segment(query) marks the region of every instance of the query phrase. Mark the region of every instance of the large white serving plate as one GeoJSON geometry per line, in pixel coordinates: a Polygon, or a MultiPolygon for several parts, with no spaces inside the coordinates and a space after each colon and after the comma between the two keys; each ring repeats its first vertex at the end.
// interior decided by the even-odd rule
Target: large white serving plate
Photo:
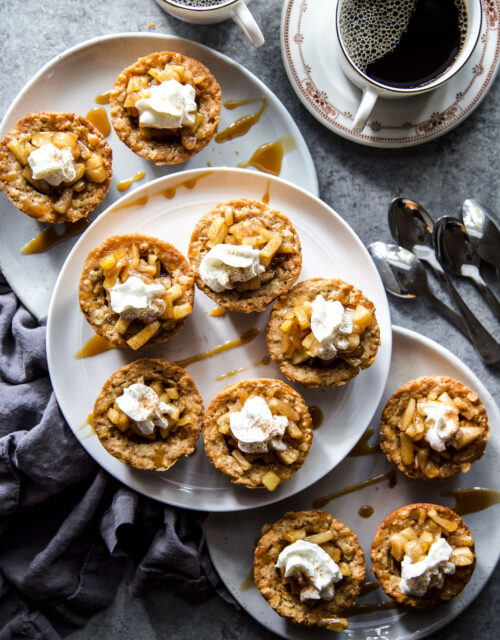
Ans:
{"type": "MultiPolygon", "coordinates": [[[[377,406],[385,384],[391,358],[391,327],[387,299],[377,271],[364,246],[343,219],[319,199],[286,181],[249,170],[217,168],[184,172],[162,178],[140,188],[123,198],[88,229],[71,252],[56,283],[48,317],[47,348],[50,375],[59,404],[67,421],[88,452],[108,471],[130,487],[166,503],[204,510],[226,511],[250,508],[277,501],[300,491],[323,476],[342,460],[367,426],[377,406]],[[183,329],[166,344],[135,352],[117,349],[86,359],[75,359],[72,355],[94,335],[78,308],[78,283],[84,261],[90,250],[111,235],[130,232],[150,234],[172,243],[186,255],[191,231],[200,217],[218,203],[234,198],[262,199],[268,193],[271,204],[290,218],[299,234],[303,251],[303,265],[300,280],[320,276],[341,278],[361,288],[375,304],[381,331],[381,346],[374,365],[340,389],[312,390],[302,392],[307,404],[320,406],[325,416],[323,427],[316,434],[311,451],[302,469],[273,493],[237,487],[212,467],[204,452],[202,439],[197,443],[197,455],[179,462],[167,472],[152,472],[135,470],[119,462],[105,451],[94,434],[87,437],[86,428],[78,429],[85,421],[104,382],[118,368],[142,356],[153,356],[175,361],[206,351],[253,328],[265,329],[270,311],[248,314],[229,313],[221,317],[210,317],[208,313],[216,304],[200,292],[196,291],[194,310],[183,329]],[[178,186],[174,199],[166,199],[161,191],[201,176],[192,189],[178,186]],[[148,204],[114,209],[148,195],[148,204]]],[[[206,405],[226,384],[248,377],[282,377],[274,364],[253,366],[267,355],[265,336],[262,332],[253,342],[188,366],[206,405]],[[219,375],[244,367],[249,367],[232,378],[216,381],[219,375]]]]}
{"type": "MultiPolygon", "coordinates": [[[[107,196],[101,204],[88,218],[93,219],[121,196],[116,187],[118,182],[133,176],[139,171],[146,171],[142,183],[184,169],[212,166],[236,166],[239,162],[246,161],[261,144],[272,142],[283,136],[292,136],[297,148],[285,155],[280,176],[317,195],[318,186],[315,168],[305,141],[291,116],[276,96],[256,77],[239,64],[224,55],[197,43],[171,35],[134,33],[126,33],[100,37],[83,43],[60,54],[43,67],[27,84],[13,102],[0,125],[0,140],[25,113],[43,111],[69,111],[86,115],[95,105],[95,97],[111,89],[121,70],[134,62],[137,58],[155,51],[172,50],[197,58],[211,70],[221,85],[223,101],[257,98],[267,98],[268,106],[260,120],[246,135],[227,142],[218,144],[214,141],[205,149],[182,165],[157,167],[136,155],[120,141],[113,130],[108,138],[113,150],[113,180],[107,196]]],[[[43,254],[21,255],[19,250],[48,225],[41,224],[18,211],[1,192],[0,267],[12,287],[25,306],[39,319],[46,316],[51,293],[61,267],[76,239],[70,239],[43,254]]],[[[223,130],[241,116],[255,112],[260,105],[256,103],[229,110],[222,106],[219,130],[223,130]]],[[[136,182],[130,190],[141,184],[136,182]]]]}
{"type": "MultiPolygon", "coordinates": [[[[442,496],[443,492],[459,488],[482,487],[500,490],[500,412],[492,397],[474,373],[450,352],[434,342],[412,331],[395,326],[393,330],[393,353],[390,371],[380,405],[374,416],[372,427],[378,432],[380,415],[384,404],[396,389],[407,381],[421,375],[447,375],[460,380],[479,394],[487,411],[491,428],[491,433],[485,456],[473,465],[469,472],[442,482],[410,480],[398,471],[396,487],[388,488],[387,482],[368,487],[330,502],[324,509],[343,522],[356,533],[365,553],[368,569],[370,548],[377,527],[388,514],[398,507],[415,502],[429,502],[454,507],[454,498],[442,496]],[[371,505],[375,511],[369,519],[362,518],[357,511],[365,504],[371,505]]],[[[253,559],[253,552],[263,524],[277,521],[285,512],[312,508],[314,500],[351,485],[385,473],[394,468],[381,453],[360,457],[348,457],[321,481],[293,498],[256,512],[228,515],[212,514],[204,524],[210,555],[219,574],[233,596],[249,614],[266,627],[283,638],[299,640],[331,640],[333,634],[327,630],[305,628],[288,622],[273,611],[255,587],[248,589],[247,578],[253,559]]],[[[349,630],[340,637],[363,640],[368,638],[390,640],[410,640],[423,637],[439,629],[461,613],[479,593],[491,574],[499,558],[498,531],[500,527],[500,503],[487,509],[463,516],[474,537],[477,556],[477,565],[471,580],[464,591],[454,600],[433,611],[414,610],[401,608],[354,616],[349,621],[349,630]]],[[[360,598],[359,604],[374,604],[390,599],[379,589],[360,598]]],[[[376,579],[367,571],[367,583],[376,579]]]]}

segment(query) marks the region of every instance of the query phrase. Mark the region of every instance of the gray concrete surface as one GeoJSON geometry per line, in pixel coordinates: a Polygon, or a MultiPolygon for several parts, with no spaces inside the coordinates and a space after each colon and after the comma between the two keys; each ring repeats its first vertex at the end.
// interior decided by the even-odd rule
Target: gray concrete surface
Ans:
{"type": "MultiPolygon", "coordinates": [[[[320,125],[302,106],[288,82],[281,60],[279,30],[282,0],[253,0],[252,9],[266,37],[266,44],[260,49],[252,48],[232,20],[213,27],[194,26],[180,22],[162,12],[153,0],[88,0],[84,2],[19,0],[1,0],[0,21],[2,25],[2,62],[0,74],[0,111],[2,115],[27,80],[47,61],[67,48],[97,35],[128,31],[149,31],[148,23],[154,23],[154,32],[172,33],[195,40],[227,54],[261,78],[283,102],[299,125],[309,145],[318,172],[321,197],[344,217],[366,244],[377,239],[389,239],[386,218],[387,204],[395,195],[405,195],[423,203],[436,215],[457,214],[464,197],[475,197],[500,213],[500,180],[498,167],[500,106],[500,82],[496,82],[479,108],[456,129],[442,138],[415,148],[396,150],[369,149],[344,140],[320,125]]],[[[270,640],[275,637],[243,612],[238,612],[218,598],[196,606],[187,604],[174,593],[154,593],[139,599],[130,599],[124,586],[111,607],[94,618],[84,629],[73,634],[71,640],[88,640],[92,638],[153,640],[159,638],[230,638],[234,640],[270,640]]],[[[448,347],[475,372],[498,399],[498,374],[482,365],[471,345],[438,316],[427,303],[390,299],[393,322],[418,331],[448,347]]],[[[498,568],[478,598],[463,615],[431,637],[450,640],[472,637],[487,639],[498,637],[495,622],[500,602],[500,572],[498,568]]],[[[473,309],[483,314],[483,305],[469,286],[460,286],[473,309]]],[[[490,328],[498,334],[498,325],[485,315],[490,328]]]]}

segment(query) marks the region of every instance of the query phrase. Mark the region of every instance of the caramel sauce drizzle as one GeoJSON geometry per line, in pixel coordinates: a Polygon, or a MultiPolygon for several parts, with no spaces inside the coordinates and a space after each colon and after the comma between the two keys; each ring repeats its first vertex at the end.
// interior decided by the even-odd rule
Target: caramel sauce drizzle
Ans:
{"type": "Polygon", "coordinates": [[[323,421],[323,413],[320,407],[316,406],[310,406],[308,408],[311,416],[313,429],[316,429],[320,427],[323,421]]]}
{"type": "Polygon", "coordinates": [[[361,517],[365,518],[369,518],[374,512],[374,508],[370,505],[366,504],[361,507],[358,511],[358,513],[361,517]]]}
{"type": "Polygon", "coordinates": [[[93,412],[90,412],[87,416],[87,417],[84,423],[78,427],[78,430],[80,430],[87,426],[89,426],[93,427],[93,412]]]}
{"type": "Polygon", "coordinates": [[[225,308],[221,307],[216,307],[210,311],[208,315],[212,317],[219,317],[225,315],[227,310],[225,308]]]}
{"type": "Polygon", "coordinates": [[[397,603],[393,600],[375,604],[356,605],[347,609],[343,611],[342,615],[349,617],[357,615],[363,615],[376,612],[378,611],[389,610],[397,608],[397,603]]]}
{"type": "MultiPolygon", "coordinates": [[[[207,176],[212,174],[214,171],[207,171],[200,174],[196,177],[181,181],[172,186],[158,192],[164,195],[167,199],[171,199],[175,197],[178,188],[183,187],[189,189],[193,189],[196,185],[198,181],[207,176]]],[[[156,193],[152,195],[158,195],[156,193]]]]}
{"type": "Polygon", "coordinates": [[[21,248],[20,253],[26,255],[42,253],[49,250],[54,246],[62,242],[83,232],[91,223],[85,218],[83,218],[73,223],[64,223],[62,233],[58,234],[54,226],[48,228],[43,231],[21,248]]]}
{"type": "Polygon", "coordinates": [[[264,204],[269,204],[270,196],[270,189],[271,179],[268,179],[266,188],[266,192],[264,194],[262,198],[262,202],[266,203],[264,204]]]}
{"type": "Polygon", "coordinates": [[[265,356],[262,360],[256,362],[251,365],[232,370],[215,378],[216,381],[218,381],[231,377],[252,367],[252,366],[267,365],[270,363],[270,356],[265,356]]]}
{"type": "Polygon", "coordinates": [[[148,203],[149,197],[148,195],[144,195],[128,203],[122,204],[109,210],[109,213],[113,213],[121,209],[128,208],[134,206],[142,206],[148,203]]]}
{"type": "Polygon", "coordinates": [[[145,171],[141,170],[136,173],[133,177],[118,182],[117,186],[117,190],[121,192],[128,190],[133,182],[141,180],[145,175],[145,171]]]}
{"type": "Polygon", "coordinates": [[[367,582],[361,586],[360,593],[360,597],[368,594],[376,590],[380,587],[379,583],[376,581],[370,581],[372,582],[367,582]]]}
{"type": "Polygon", "coordinates": [[[389,488],[393,488],[397,483],[396,470],[391,470],[390,472],[376,476],[367,480],[347,487],[337,492],[319,498],[313,501],[312,506],[315,508],[322,508],[331,501],[343,496],[357,491],[369,486],[371,486],[387,480],[389,484],[389,488]]]}
{"type": "Polygon", "coordinates": [[[373,445],[369,445],[368,441],[374,433],[374,428],[368,427],[358,442],[353,448],[348,455],[348,457],[356,457],[373,454],[380,453],[381,450],[379,442],[373,445]]]}
{"type": "Polygon", "coordinates": [[[248,575],[242,583],[240,584],[239,589],[242,592],[247,591],[252,588],[256,587],[254,577],[253,567],[252,567],[248,575]]]}
{"type": "Polygon", "coordinates": [[[99,107],[95,107],[89,110],[86,117],[101,133],[105,138],[109,135],[111,131],[111,127],[104,107],[100,106],[99,107]]]}
{"type": "Polygon", "coordinates": [[[174,362],[177,365],[183,368],[193,363],[198,362],[211,357],[225,351],[248,343],[255,339],[261,332],[261,330],[254,328],[246,332],[236,339],[228,341],[222,344],[217,346],[210,350],[201,354],[198,354],[188,358],[174,362]]]}
{"type": "Polygon", "coordinates": [[[463,515],[480,511],[500,502],[500,491],[484,488],[475,487],[471,488],[458,489],[440,493],[443,496],[455,497],[455,505],[452,509],[459,515],[463,515]]]}
{"type": "Polygon", "coordinates": [[[74,358],[81,359],[94,356],[115,348],[115,346],[100,336],[99,335],[95,335],[79,350],[74,354],[74,358]]]}
{"type": "Polygon", "coordinates": [[[222,131],[218,132],[215,138],[215,143],[222,143],[244,135],[258,122],[268,106],[268,100],[265,98],[255,98],[251,99],[246,99],[238,101],[227,101],[223,103],[224,107],[231,110],[241,106],[258,102],[262,103],[261,107],[255,113],[244,116],[238,119],[222,131]]]}
{"type": "Polygon", "coordinates": [[[96,96],[94,100],[96,103],[100,105],[109,104],[110,100],[111,90],[108,91],[103,93],[96,96]]]}
{"type": "Polygon", "coordinates": [[[155,453],[154,460],[154,466],[155,468],[160,467],[163,465],[163,460],[165,455],[168,451],[168,449],[166,445],[165,445],[158,447],[158,448],[155,453]]]}
{"type": "Polygon", "coordinates": [[[252,166],[262,172],[271,174],[276,176],[280,174],[283,156],[289,152],[296,148],[296,143],[292,136],[283,136],[275,141],[263,144],[255,151],[249,160],[236,165],[241,168],[252,166]]]}

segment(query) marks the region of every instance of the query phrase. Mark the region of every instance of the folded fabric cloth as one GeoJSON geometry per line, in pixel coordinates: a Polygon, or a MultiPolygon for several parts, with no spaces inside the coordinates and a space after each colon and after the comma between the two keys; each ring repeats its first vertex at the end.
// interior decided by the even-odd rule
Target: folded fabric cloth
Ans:
{"type": "Polygon", "coordinates": [[[131,595],[162,584],[172,588],[192,602],[204,600],[216,591],[229,602],[233,602],[210,563],[204,542],[202,524],[206,514],[170,507],[135,493],[111,477],[92,460],[74,436],[60,413],[49,379],[45,351],[45,328],[20,303],[0,273],[0,640],[27,638],[34,640],[55,640],[84,625],[93,614],[109,605],[124,575],[129,575],[131,595]]]}

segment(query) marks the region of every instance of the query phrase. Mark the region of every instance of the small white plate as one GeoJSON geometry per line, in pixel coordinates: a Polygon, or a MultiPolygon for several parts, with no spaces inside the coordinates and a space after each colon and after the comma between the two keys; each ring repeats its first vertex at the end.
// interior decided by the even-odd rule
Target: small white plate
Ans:
{"type": "MultiPolygon", "coordinates": [[[[388,514],[398,507],[415,502],[429,502],[454,507],[454,498],[441,496],[443,492],[459,488],[480,487],[499,489],[500,453],[500,412],[492,397],[472,371],[450,352],[434,342],[412,331],[393,326],[393,355],[386,387],[372,425],[377,434],[381,410],[392,393],[408,380],[423,375],[447,375],[460,380],[479,394],[487,411],[491,428],[491,433],[485,456],[473,465],[469,473],[437,483],[409,479],[397,472],[397,486],[391,489],[386,482],[372,486],[331,501],[324,509],[349,527],[356,533],[365,553],[368,569],[370,548],[377,527],[388,514]],[[375,509],[369,520],[359,516],[357,511],[367,503],[375,509]]],[[[283,638],[301,640],[331,640],[333,633],[320,629],[312,630],[287,622],[270,607],[255,587],[248,589],[247,579],[253,560],[253,552],[262,526],[277,520],[290,510],[311,509],[314,500],[394,469],[382,453],[358,457],[348,457],[321,481],[293,498],[256,512],[228,515],[212,514],[205,523],[205,531],[210,555],[219,574],[232,595],[246,611],[267,628],[283,638]]],[[[498,533],[500,526],[500,504],[463,517],[475,540],[477,563],[473,576],[463,592],[453,601],[433,611],[419,611],[401,608],[350,617],[348,631],[340,637],[361,640],[369,638],[391,640],[415,640],[436,631],[461,613],[479,593],[491,574],[499,558],[498,533]]],[[[360,598],[359,604],[373,604],[390,599],[378,589],[360,598]]],[[[368,570],[367,583],[376,579],[368,570]]]]}
{"type": "Polygon", "coordinates": [[[283,6],[281,26],[281,46],[284,65],[291,83],[300,100],[316,119],[334,132],[355,142],[370,146],[391,148],[417,145],[438,137],[451,130],[472,113],[486,95],[498,71],[500,52],[500,30],[499,26],[500,0],[483,0],[483,23],[479,42],[469,61],[445,86],[418,97],[393,100],[379,99],[364,132],[359,133],[352,130],[353,116],[361,100],[361,91],[346,78],[339,65],[339,45],[335,32],[335,14],[338,0],[287,0],[283,6]]]}
{"type": "Polygon", "coordinates": [[[117,206],[133,203],[139,197],[149,195],[148,204],[130,206],[101,215],[80,239],[68,258],[57,281],[49,311],[47,331],[47,351],[50,375],[59,405],[67,421],[88,452],[110,473],[129,486],[162,502],[197,509],[220,511],[244,509],[274,502],[298,492],[320,478],[341,461],[357,440],[370,420],[381,396],[389,368],[391,353],[391,327],[387,299],[377,271],[364,246],[343,219],[320,200],[288,182],[248,170],[219,168],[210,170],[195,170],[167,176],[142,187],[120,200],[117,206]],[[228,313],[220,317],[210,317],[207,313],[217,305],[197,290],[193,313],[182,330],[169,342],[137,352],[115,349],[91,358],[77,360],[72,355],[94,335],[78,307],[78,284],[84,261],[90,250],[111,235],[134,232],[149,234],[171,242],[186,255],[191,231],[200,217],[218,203],[236,198],[261,199],[268,192],[271,204],[290,218],[300,237],[303,254],[302,280],[316,276],[339,277],[361,288],[375,304],[381,332],[381,345],[375,363],[347,385],[338,389],[300,391],[308,405],[317,405],[322,409],[325,419],[303,468],[273,493],[237,487],[213,467],[204,453],[203,438],[198,441],[196,456],[179,462],[167,472],[152,472],[135,470],[121,463],[106,452],[95,435],[87,436],[87,429],[79,429],[91,410],[103,384],[111,374],[125,364],[145,355],[175,361],[201,353],[257,327],[263,332],[252,342],[186,367],[197,384],[206,406],[215,394],[229,383],[248,377],[281,377],[275,364],[255,365],[268,355],[264,333],[270,310],[257,314],[228,313]],[[174,199],[166,199],[161,191],[206,174],[190,190],[178,185],[174,199]],[[221,374],[243,368],[235,377],[216,381],[221,374]]]}
{"type": "MultiPolygon", "coordinates": [[[[317,195],[318,187],[316,171],[306,143],[294,121],[277,97],[256,77],[242,66],[224,55],[197,43],[174,36],[160,34],[126,33],[105,36],[87,41],[60,54],[43,67],[27,84],[11,105],[0,126],[0,140],[25,113],[41,111],[69,111],[86,115],[90,109],[96,106],[95,97],[111,89],[120,71],[140,57],[155,51],[168,50],[177,51],[199,59],[211,70],[221,86],[223,101],[253,98],[267,98],[268,106],[260,121],[246,135],[224,143],[211,143],[207,148],[181,165],[157,167],[136,155],[121,142],[113,130],[108,138],[113,150],[113,180],[106,198],[88,218],[93,219],[121,196],[116,187],[118,182],[131,177],[141,170],[146,171],[143,180],[132,184],[130,191],[152,179],[184,169],[212,166],[235,166],[240,162],[246,161],[261,144],[274,141],[283,136],[293,136],[297,148],[285,155],[280,176],[317,195]]],[[[46,227],[18,211],[1,192],[2,214],[2,232],[0,236],[0,266],[6,278],[25,306],[39,319],[47,315],[50,296],[61,267],[76,239],[69,239],[44,253],[31,255],[20,255],[20,249],[46,227]]],[[[260,104],[251,104],[231,110],[221,107],[220,132],[241,116],[255,112],[260,104]]]]}

